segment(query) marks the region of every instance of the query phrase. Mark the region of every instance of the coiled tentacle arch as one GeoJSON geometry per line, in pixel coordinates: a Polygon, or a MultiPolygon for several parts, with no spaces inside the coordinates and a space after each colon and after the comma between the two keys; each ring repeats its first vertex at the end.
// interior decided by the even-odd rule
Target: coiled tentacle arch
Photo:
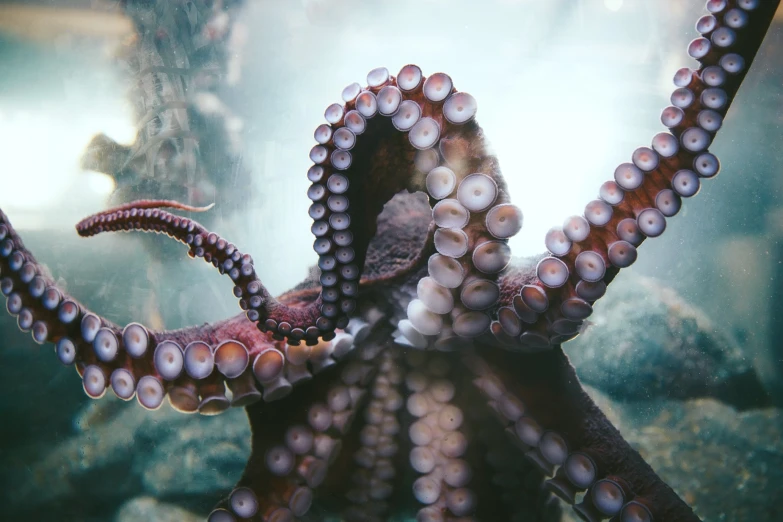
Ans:
{"type": "Polygon", "coordinates": [[[431,276],[422,282],[422,292],[429,307],[417,300],[410,305],[410,320],[404,323],[409,339],[422,347],[421,334],[432,335],[441,331],[444,316],[454,309],[453,288],[468,315],[455,322],[456,331],[475,336],[489,324],[486,314],[471,311],[491,308],[499,296],[497,277],[511,259],[507,241],[522,225],[522,213],[511,204],[495,157],[487,152],[479,125],[475,124],[476,100],[468,94],[455,91],[451,78],[441,72],[425,78],[418,66],[408,65],[395,78],[383,67],[370,72],[366,89],[355,83],[343,89],[345,105],[333,104],[324,112],[328,123],[318,127],[313,135],[318,143],[309,153],[314,164],[306,173],[312,184],[307,193],[313,203],[308,211],[314,221],[311,230],[316,237],[313,248],[319,256],[321,292],[318,300],[300,309],[276,302],[257,278],[251,258],[197,224],[156,209],[127,206],[93,215],[76,226],[80,234],[87,236],[108,230],[132,229],[165,232],[190,246],[190,255],[205,258],[231,277],[242,307],[262,331],[270,331],[276,339],[315,344],[319,337],[331,341],[337,328],[345,328],[350,314],[355,310],[359,282],[369,242],[375,234],[375,224],[384,204],[400,191],[426,189],[430,197],[435,224],[434,243],[440,253],[429,259],[431,276]],[[404,175],[389,176],[396,171],[404,175]]]}

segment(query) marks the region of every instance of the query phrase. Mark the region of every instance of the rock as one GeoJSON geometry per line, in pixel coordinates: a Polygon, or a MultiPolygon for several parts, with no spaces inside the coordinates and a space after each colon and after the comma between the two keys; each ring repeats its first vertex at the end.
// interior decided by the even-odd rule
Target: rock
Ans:
{"type": "Polygon", "coordinates": [[[145,492],[160,497],[213,495],[231,490],[241,475],[250,454],[251,444],[251,435],[246,415],[243,409],[232,409],[216,417],[188,416],[173,412],[171,421],[154,422],[142,435],[148,451],[134,461],[134,469],[142,478],[145,492]]]}
{"type": "Polygon", "coordinates": [[[229,492],[241,475],[250,453],[250,428],[243,409],[231,409],[218,416],[184,415],[173,410],[166,401],[158,411],[150,412],[107,395],[99,401],[94,401],[81,411],[76,422],[80,432],[53,446],[30,445],[27,450],[8,459],[0,475],[5,486],[15,492],[3,507],[20,518],[24,515],[34,519],[50,518],[57,511],[59,520],[78,520],[110,508],[138,495],[152,495],[159,498],[177,497],[186,505],[204,505],[205,514],[225,493],[229,492]],[[90,502],[83,501],[85,487],[89,487],[90,502]],[[59,511],[66,505],[66,512],[59,511]]]}
{"type": "Polygon", "coordinates": [[[778,501],[783,495],[783,443],[780,435],[783,431],[783,410],[771,408],[740,412],[729,406],[713,399],[699,399],[682,402],[667,400],[646,401],[635,403],[616,402],[596,390],[588,390],[593,398],[616,424],[626,439],[667,483],[689,504],[704,522],[747,520],[771,522],[783,519],[783,510],[778,501]]]}
{"type": "Polygon", "coordinates": [[[115,518],[115,522],[203,522],[204,517],[185,510],[175,505],[159,502],[156,498],[144,496],[135,498],[125,503],[118,512],[115,518]]]}
{"type": "Polygon", "coordinates": [[[675,398],[716,397],[741,409],[769,405],[769,399],[758,379],[752,363],[735,340],[724,332],[697,308],[658,281],[626,273],[611,285],[611,291],[596,304],[595,311],[582,335],[564,346],[582,380],[620,400],[642,400],[656,397],[675,398]]]}

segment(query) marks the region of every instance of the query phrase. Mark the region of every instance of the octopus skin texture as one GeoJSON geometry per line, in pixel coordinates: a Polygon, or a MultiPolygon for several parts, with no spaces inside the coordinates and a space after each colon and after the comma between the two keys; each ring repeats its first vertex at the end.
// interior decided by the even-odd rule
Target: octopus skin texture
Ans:
{"type": "Polygon", "coordinates": [[[557,520],[560,508],[552,493],[567,502],[585,521],[682,522],[699,518],[627,443],[585,393],[560,345],[576,336],[619,269],[632,265],[643,240],[661,235],[685,199],[698,193],[701,180],[717,175],[720,163],[708,148],[754,58],[779,2],[759,0],[709,0],[688,52],[701,66],[677,71],[671,105],[662,111],[661,122],[669,129],[654,136],[650,147],[639,147],[599,190],[599,197],[545,236],[546,254],[532,259],[512,259],[507,242],[522,226],[522,212],[511,203],[500,169],[476,120],[477,100],[457,90],[448,74],[424,75],[416,65],[407,65],[394,77],[385,67],[371,70],[364,87],[355,82],[344,89],[341,102],[328,107],[310,153],[310,213],[319,270],[296,288],[275,299],[260,282],[251,256],[196,222],[165,210],[195,210],[174,201],[140,200],[90,216],[76,226],[80,236],[129,230],[163,233],[187,246],[190,257],[202,258],[229,277],[243,313],[224,321],[172,331],[154,331],[138,323],[119,326],[92,312],[62,290],[26,248],[5,214],[0,211],[0,285],[8,310],[37,343],[53,343],[60,362],[75,366],[88,396],[99,399],[109,389],[119,397],[154,411],[166,397],[177,411],[215,415],[231,407],[246,407],[253,434],[252,453],[238,486],[208,515],[209,522],[322,520],[327,512],[349,520],[382,520],[404,508],[416,513],[416,520],[557,520]]]}

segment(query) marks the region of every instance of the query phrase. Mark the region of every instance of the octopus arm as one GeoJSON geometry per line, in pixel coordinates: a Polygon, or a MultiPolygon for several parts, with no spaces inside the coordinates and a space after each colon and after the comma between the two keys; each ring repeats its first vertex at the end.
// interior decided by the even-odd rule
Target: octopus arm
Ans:
{"type": "Polygon", "coordinates": [[[692,511],[627,442],[584,391],[570,363],[559,346],[550,351],[525,357],[495,350],[485,350],[466,356],[464,360],[475,375],[474,385],[489,406],[496,411],[508,438],[551,479],[546,481],[546,488],[571,505],[584,520],[595,521],[615,516],[620,520],[668,520],[682,522],[699,520],[692,511]]]}
{"type": "Polygon", "coordinates": [[[166,396],[174,408],[185,413],[217,414],[231,406],[242,407],[264,398],[270,402],[288,394],[298,382],[309,380],[313,374],[335,364],[335,359],[351,351],[354,337],[342,331],[331,341],[322,341],[313,346],[287,345],[258,330],[244,315],[211,324],[164,332],[156,332],[136,322],[121,327],[93,312],[57,286],[48,271],[26,248],[5,214],[0,211],[0,288],[7,299],[7,311],[16,318],[20,329],[30,332],[37,343],[53,342],[57,358],[65,365],[75,366],[88,396],[100,399],[109,387],[122,400],[136,399],[146,409],[157,410],[166,396]]]}
{"type": "MultiPolygon", "coordinates": [[[[317,514],[310,510],[317,492],[332,489],[338,484],[350,489],[352,461],[360,447],[358,434],[372,401],[371,390],[379,374],[394,372],[394,360],[385,349],[377,358],[352,357],[337,371],[331,371],[320,379],[313,379],[295,390],[285,401],[258,404],[247,408],[253,436],[252,453],[242,477],[233,491],[210,515],[210,521],[235,515],[253,520],[275,520],[317,514]],[[252,503],[249,510],[243,511],[237,507],[237,495],[243,495],[252,503]]],[[[343,507],[345,503],[341,496],[326,496],[326,503],[343,507]]],[[[393,413],[389,413],[387,421],[395,422],[393,413]]]]}
{"type": "Polygon", "coordinates": [[[507,344],[518,334],[523,346],[536,350],[559,344],[578,335],[582,323],[592,312],[592,305],[606,292],[606,287],[621,270],[636,262],[639,247],[645,239],[657,237],[665,232],[667,221],[678,213],[684,200],[697,194],[702,182],[719,174],[720,162],[708,149],[719,129],[755,57],[778,6],[779,1],[745,0],[737,2],[711,0],[706,3],[708,13],[697,20],[696,29],[702,34],[688,45],[688,54],[700,64],[696,69],[682,68],[674,76],[675,89],[671,97],[671,105],[663,110],[660,121],[669,129],[654,136],[650,146],[636,148],[629,161],[618,166],[613,177],[599,188],[599,197],[586,205],[583,214],[568,217],[562,226],[552,228],[545,237],[547,253],[535,266],[535,278],[523,277],[515,270],[507,270],[501,278],[502,314],[492,329],[500,341],[507,344]]]}
{"type": "Polygon", "coordinates": [[[306,516],[317,518],[325,510],[349,521],[382,521],[393,512],[414,514],[419,520],[438,520],[445,515],[476,520],[506,520],[518,517],[539,522],[559,520],[559,506],[543,488],[544,474],[519,454],[499,429],[475,429],[488,423],[486,403],[467,380],[459,356],[402,349],[388,340],[389,328],[382,328],[359,345],[341,367],[294,390],[286,401],[247,407],[253,434],[253,451],[244,474],[233,491],[210,513],[210,522],[241,519],[272,520],[306,516]]]}

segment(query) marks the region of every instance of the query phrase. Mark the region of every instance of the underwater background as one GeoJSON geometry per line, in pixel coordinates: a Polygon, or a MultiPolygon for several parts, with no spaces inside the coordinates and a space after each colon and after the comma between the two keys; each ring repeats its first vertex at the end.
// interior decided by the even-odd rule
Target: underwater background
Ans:
{"type": "MultiPolygon", "coordinates": [[[[545,232],[582,208],[634,149],[662,130],[659,113],[669,102],[675,70],[694,64],[685,51],[704,8],[703,1],[588,0],[400,1],[323,0],[226,2],[227,18],[214,25],[224,35],[222,53],[205,54],[193,68],[220,68],[219,80],[194,78],[193,91],[183,94],[202,111],[190,131],[202,139],[196,165],[185,162],[173,171],[89,154],[97,134],[114,143],[118,155],[151,130],[138,122],[137,100],[153,88],[134,81],[132,59],[123,54],[139,35],[114,2],[60,1],[0,3],[0,204],[29,247],[73,296],[119,325],[134,321],[169,329],[227,318],[239,312],[226,280],[161,237],[121,234],[79,239],[72,226],[85,215],[140,197],[166,197],[215,208],[195,217],[252,254],[263,280],[274,295],[296,286],[315,264],[306,191],[312,132],[344,87],[382,65],[393,71],[414,62],[427,72],[444,71],[479,101],[478,118],[501,163],[513,201],[526,214],[522,232],[509,243],[515,255],[541,254],[545,232]]],[[[783,197],[783,16],[778,15],[711,149],[721,160],[721,173],[685,203],[662,237],[645,241],[637,263],[617,277],[580,337],[563,345],[592,397],[653,468],[706,521],[783,520],[783,416],[783,197]]],[[[108,395],[96,402],[87,398],[73,369],[62,367],[48,345],[35,345],[10,316],[0,315],[0,414],[0,519],[77,521],[200,520],[239,479],[251,447],[246,413],[237,408],[215,417],[176,414],[168,405],[153,413],[108,395]]],[[[564,521],[577,518],[564,506],[564,521]]],[[[190,2],[171,2],[185,11],[190,2]]],[[[156,2],[139,2],[141,11],[156,2]]]]}

